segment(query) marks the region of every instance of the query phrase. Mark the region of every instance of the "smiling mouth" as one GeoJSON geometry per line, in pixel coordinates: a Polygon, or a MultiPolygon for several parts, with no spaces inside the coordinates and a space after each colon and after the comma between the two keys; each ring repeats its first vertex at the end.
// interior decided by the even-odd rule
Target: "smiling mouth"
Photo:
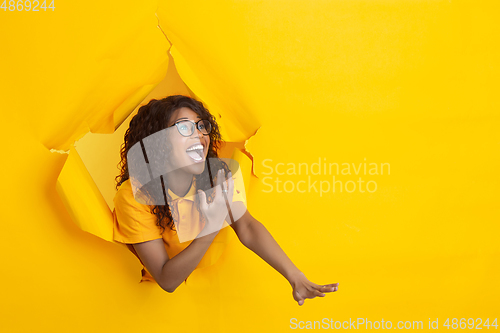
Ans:
{"type": "Polygon", "coordinates": [[[201,144],[197,144],[190,147],[186,150],[187,155],[193,160],[196,162],[200,162],[203,161],[204,157],[204,150],[202,145],[201,144]]]}

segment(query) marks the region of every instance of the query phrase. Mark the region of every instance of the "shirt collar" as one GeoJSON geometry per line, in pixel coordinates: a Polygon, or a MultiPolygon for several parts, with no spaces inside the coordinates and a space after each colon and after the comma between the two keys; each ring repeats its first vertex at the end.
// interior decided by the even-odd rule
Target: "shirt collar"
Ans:
{"type": "Polygon", "coordinates": [[[181,199],[186,200],[194,201],[194,196],[196,192],[196,188],[195,184],[196,182],[197,181],[193,180],[191,186],[191,187],[188,192],[184,197],[180,197],[174,193],[169,189],[168,188],[168,192],[170,196],[172,199],[173,200],[181,199]]]}

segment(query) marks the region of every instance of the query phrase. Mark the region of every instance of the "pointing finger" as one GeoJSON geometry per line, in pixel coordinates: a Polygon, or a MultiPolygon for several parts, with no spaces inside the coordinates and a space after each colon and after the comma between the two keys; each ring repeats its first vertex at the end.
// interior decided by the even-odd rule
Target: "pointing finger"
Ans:
{"type": "Polygon", "coordinates": [[[204,191],[200,190],[198,190],[199,199],[200,201],[200,205],[203,211],[206,211],[207,207],[206,196],[204,191]]]}
{"type": "Polygon", "coordinates": [[[228,187],[229,187],[228,189],[229,193],[228,191],[229,197],[230,195],[229,201],[232,202],[234,189],[234,181],[232,177],[232,172],[229,172],[228,187]]]}
{"type": "Polygon", "coordinates": [[[222,192],[223,180],[222,174],[223,170],[221,169],[220,169],[217,174],[217,184],[215,187],[216,195],[214,200],[221,200],[222,196],[222,192]]]}

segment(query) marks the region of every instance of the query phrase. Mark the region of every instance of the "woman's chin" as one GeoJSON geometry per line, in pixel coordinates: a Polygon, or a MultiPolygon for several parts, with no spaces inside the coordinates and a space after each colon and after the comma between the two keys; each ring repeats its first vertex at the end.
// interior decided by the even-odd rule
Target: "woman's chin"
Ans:
{"type": "Polygon", "coordinates": [[[205,168],[205,163],[198,163],[194,164],[191,164],[185,168],[187,172],[198,175],[202,173],[204,173],[203,172],[205,168]]]}

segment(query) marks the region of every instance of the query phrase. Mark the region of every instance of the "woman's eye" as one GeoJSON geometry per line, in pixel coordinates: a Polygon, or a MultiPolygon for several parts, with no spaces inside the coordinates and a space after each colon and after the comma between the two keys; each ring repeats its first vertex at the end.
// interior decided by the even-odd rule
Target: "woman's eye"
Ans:
{"type": "Polygon", "coordinates": [[[181,129],[183,130],[187,130],[187,126],[185,125],[181,125],[181,129]]]}

